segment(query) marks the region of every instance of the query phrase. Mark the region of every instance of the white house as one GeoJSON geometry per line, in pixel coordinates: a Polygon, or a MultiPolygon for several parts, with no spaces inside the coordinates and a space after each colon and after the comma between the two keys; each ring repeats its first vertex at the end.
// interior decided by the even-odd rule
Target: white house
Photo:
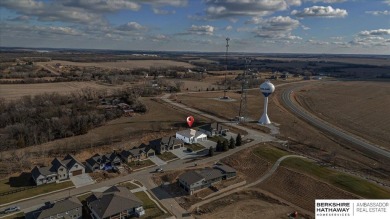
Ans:
{"type": "Polygon", "coordinates": [[[198,131],[197,131],[193,129],[188,129],[190,130],[185,130],[177,132],[176,134],[176,138],[181,140],[189,144],[196,143],[207,140],[207,136],[205,133],[198,131]]]}

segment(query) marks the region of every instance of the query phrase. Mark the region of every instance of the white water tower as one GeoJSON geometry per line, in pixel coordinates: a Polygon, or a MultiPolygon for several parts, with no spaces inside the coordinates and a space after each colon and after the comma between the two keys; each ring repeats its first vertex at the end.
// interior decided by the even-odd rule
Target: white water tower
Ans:
{"type": "Polygon", "coordinates": [[[266,81],[260,85],[260,90],[264,96],[265,97],[264,104],[264,112],[259,121],[257,121],[261,124],[271,124],[271,122],[267,114],[268,102],[268,96],[272,94],[275,90],[275,86],[268,80],[266,81]]]}

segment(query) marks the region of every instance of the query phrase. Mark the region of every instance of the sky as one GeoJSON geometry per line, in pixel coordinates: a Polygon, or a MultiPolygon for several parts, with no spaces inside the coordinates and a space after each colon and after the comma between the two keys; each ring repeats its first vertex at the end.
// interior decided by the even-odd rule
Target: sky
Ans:
{"type": "Polygon", "coordinates": [[[62,48],[130,50],[176,51],[225,52],[226,38],[229,37],[229,52],[285,53],[360,54],[390,54],[390,0],[0,0],[0,47],[39,47],[62,48]]]}

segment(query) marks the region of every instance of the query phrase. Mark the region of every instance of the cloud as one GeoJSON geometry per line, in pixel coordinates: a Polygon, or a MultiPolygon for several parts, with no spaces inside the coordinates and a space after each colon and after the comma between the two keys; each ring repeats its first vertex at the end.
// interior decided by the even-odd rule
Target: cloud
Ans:
{"type": "Polygon", "coordinates": [[[174,10],[170,11],[156,8],[152,8],[153,12],[153,13],[161,15],[165,15],[174,14],[177,12],[174,10]]]}
{"type": "Polygon", "coordinates": [[[159,7],[167,5],[177,7],[182,7],[187,6],[188,2],[187,0],[133,0],[133,1],[146,4],[149,4],[155,7],[159,7]]]}
{"type": "Polygon", "coordinates": [[[336,3],[340,3],[348,1],[346,0],[304,0],[307,2],[319,3],[317,2],[325,3],[330,3],[328,4],[336,3]]]}
{"type": "Polygon", "coordinates": [[[359,32],[359,35],[362,36],[373,36],[386,35],[390,35],[390,29],[378,29],[376,30],[371,30],[369,31],[367,30],[359,32]]]}
{"type": "Polygon", "coordinates": [[[30,17],[29,16],[21,15],[22,16],[13,17],[15,18],[8,19],[8,21],[29,21],[30,19],[30,17]]]}
{"type": "Polygon", "coordinates": [[[150,39],[154,42],[157,42],[168,41],[171,39],[167,36],[162,34],[157,34],[159,35],[151,36],[150,35],[150,39]]]}
{"type": "Polygon", "coordinates": [[[143,26],[136,22],[129,22],[127,23],[119,26],[115,29],[122,31],[135,31],[144,30],[147,28],[143,26]]]}
{"type": "Polygon", "coordinates": [[[200,26],[193,25],[188,29],[188,33],[190,34],[203,35],[213,35],[215,28],[212,26],[208,25],[204,25],[200,26]]]}
{"type": "Polygon", "coordinates": [[[141,6],[137,3],[125,0],[117,0],[113,1],[107,0],[64,0],[62,4],[62,5],[70,7],[81,8],[85,9],[86,10],[97,12],[111,12],[120,10],[127,9],[135,11],[139,10],[141,6]]]}
{"type": "Polygon", "coordinates": [[[276,17],[271,17],[271,18],[259,21],[259,26],[257,30],[255,31],[256,37],[265,38],[277,39],[284,40],[298,40],[302,39],[301,37],[292,35],[292,31],[298,27],[299,27],[300,23],[298,20],[293,19],[289,17],[278,16],[276,17]]]}
{"type": "Polygon", "coordinates": [[[331,18],[344,17],[348,15],[347,11],[343,9],[339,9],[337,8],[335,9],[330,6],[311,6],[313,7],[305,8],[304,7],[303,11],[300,11],[294,10],[290,13],[298,17],[322,17],[331,18]]]}
{"type": "Polygon", "coordinates": [[[316,40],[309,39],[308,41],[307,39],[307,42],[313,45],[318,45],[322,46],[325,45],[329,45],[330,43],[329,42],[316,40]]]}
{"type": "Polygon", "coordinates": [[[385,0],[382,2],[390,6],[390,0],[385,0]]]}
{"type": "Polygon", "coordinates": [[[217,0],[205,0],[206,8],[205,12],[208,19],[216,19],[229,17],[240,16],[264,16],[269,15],[277,11],[286,10],[290,6],[300,5],[302,1],[298,0],[256,0],[258,1],[250,0],[229,0],[225,1],[217,0]]]}
{"type": "Polygon", "coordinates": [[[364,13],[374,15],[376,16],[381,15],[390,15],[390,11],[386,10],[382,11],[367,11],[364,13]]]}
{"type": "Polygon", "coordinates": [[[225,26],[225,30],[228,31],[232,30],[234,28],[230,25],[229,24],[226,28],[225,26]]]}
{"type": "Polygon", "coordinates": [[[301,27],[303,30],[307,30],[312,29],[302,24],[301,27]]]}

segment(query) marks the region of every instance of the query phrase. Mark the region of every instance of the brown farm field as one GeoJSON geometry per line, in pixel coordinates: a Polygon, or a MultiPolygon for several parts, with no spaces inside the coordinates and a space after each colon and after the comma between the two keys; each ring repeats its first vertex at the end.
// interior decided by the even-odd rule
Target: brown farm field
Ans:
{"type": "Polygon", "coordinates": [[[60,82],[58,83],[48,83],[26,84],[4,84],[0,85],[0,98],[4,98],[6,100],[12,100],[17,99],[23,96],[30,95],[34,95],[46,93],[50,93],[55,92],[61,94],[68,94],[84,88],[89,88],[105,90],[109,91],[123,87],[121,86],[109,86],[92,82],[60,82]]]}
{"type": "Polygon", "coordinates": [[[390,83],[386,82],[340,82],[334,82],[320,83],[313,85],[304,87],[299,91],[295,92],[295,96],[299,103],[311,112],[322,119],[332,124],[378,145],[390,149],[390,116],[389,112],[390,108],[390,83]]]}
{"type": "Polygon", "coordinates": [[[59,63],[64,66],[68,66],[89,67],[114,68],[121,69],[134,69],[138,68],[161,67],[181,67],[190,68],[194,67],[193,65],[185,62],[182,62],[170,60],[130,60],[126,61],[108,62],[73,62],[67,61],[56,60],[48,62],[44,62],[38,63],[44,65],[49,65],[53,66],[57,63],[59,63]]]}

